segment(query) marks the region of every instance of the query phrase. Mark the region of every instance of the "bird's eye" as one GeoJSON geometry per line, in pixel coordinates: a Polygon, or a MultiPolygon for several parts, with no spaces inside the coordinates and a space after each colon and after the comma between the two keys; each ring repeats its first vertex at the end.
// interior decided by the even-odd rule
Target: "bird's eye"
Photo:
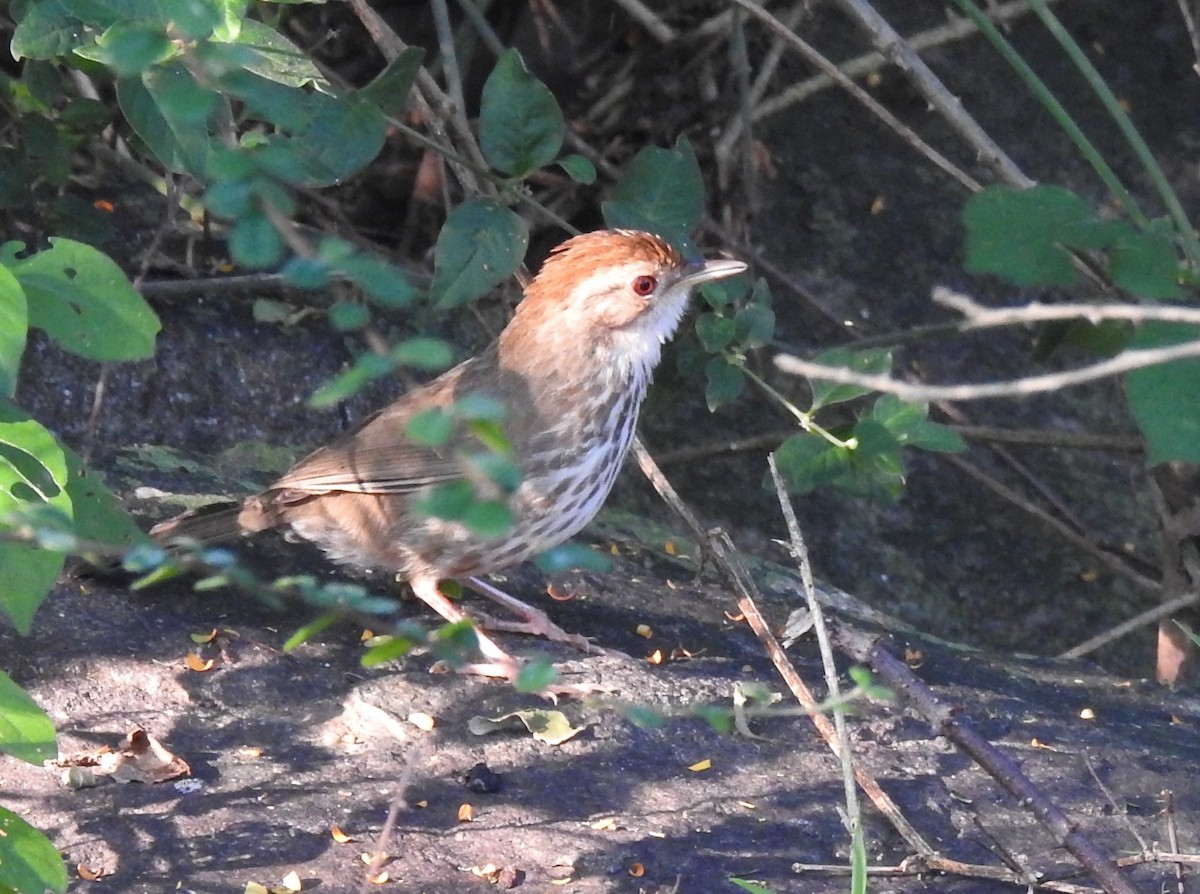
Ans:
{"type": "Polygon", "coordinates": [[[642,275],[635,278],[632,283],[632,289],[637,296],[646,297],[653,293],[657,285],[657,281],[655,277],[648,275],[642,275]]]}

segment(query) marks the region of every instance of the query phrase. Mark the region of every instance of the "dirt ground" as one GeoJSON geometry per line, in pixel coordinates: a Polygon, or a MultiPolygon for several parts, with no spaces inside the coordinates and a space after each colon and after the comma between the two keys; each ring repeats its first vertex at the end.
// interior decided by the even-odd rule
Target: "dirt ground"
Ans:
{"type": "MultiPolygon", "coordinates": [[[[684,708],[729,701],[739,681],[783,689],[749,628],[729,620],[735,599],[711,567],[697,577],[694,544],[616,514],[590,532],[591,542],[618,553],[608,574],[564,574],[554,585],[574,600],[537,599],[547,584],[531,567],[512,572],[505,585],[543,606],[560,625],[633,657],[589,656],[506,636],[514,651],[547,653],[564,675],[610,688],[599,702],[559,706],[582,732],[557,746],[514,730],[474,736],[468,721],[546,704],[491,682],[430,673],[427,655],[365,671],[359,627],[334,626],[291,654],[280,646],[307,614],[294,605],[281,612],[224,592],[195,593],[183,582],[134,593],[118,582],[69,576],[56,586],[28,639],[0,627],[0,663],[53,717],[64,751],[115,744],[133,726],[145,727],[192,766],[187,782],[64,790],[52,772],[7,761],[0,764],[0,801],[48,833],[69,859],[107,874],[77,890],[234,892],[297,871],[307,890],[366,890],[360,852],[387,849],[388,891],[487,891],[493,883],[470,872],[492,863],[518,890],[579,892],[737,892],[732,878],[756,879],[776,893],[845,891],[845,876],[793,867],[848,862],[837,763],[804,718],[782,714],[753,722],[758,739],[718,732],[684,708]],[[677,710],[656,730],[637,727],[619,707],[628,702],[677,710]],[[463,779],[481,761],[500,777],[497,791],[475,792],[463,779]],[[216,661],[207,673],[187,669],[183,659],[193,649],[216,661]],[[696,657],[651,665],[646,656],[679,647],[696,657]],[[430,732],[408,721],[415,711],[435,718],[430,732]],[[399,806],[391,836],[380,842],[390,806],[399,806]],[[198,647],[190,635],[216,629],[217,639],[198,647]],[[474,806],[474,821],[458,820],[464,802],[474,806]],[[334,824],[357,840],[338,844],[334,824]]],[[[1145,595],[936,457],[913,456],[905,498],[883,507],[823,490],[797,505],[819,576],[925,635],[991,651],[968,651],[906,632],[896,643],[922,649],[920,676],[973,717],[1111,855],[1135,853],[1176,833],[1183,851],[1199,846],[1195,781],[1200,701],[1147,684],[1149,632],[1098,656],[1104,666],[1046,658],[1150,605],[1145,595]]],[[[313,413],[303,400],[347,360],[347,345],[320,322],[286,328],[254,322],[246,297],[218,295],[157,303],[165,328],[155,361],[110,368],[103,413],[89,443],[88,421],[98,369],[33,340],[20,401],[73,447],[90,445],[113,486],[146,521],[169,514],[172,494],[228,493],[254,487],[246,444],[276,444],[295,452],[330,437],[393,392],[381,385],[338,412],[313,413]],[[200,460],[197,472],[135,445],[177,448],[200,460]]],[[[838,343],[838,319],[878,332],[928,319],[930,287],[954,284],[987,301],[1031,300],[961,273],[959,209],[964,198],[842,96],[828,91],[762,123],[758,133],[776,168],[751,221],[755,244],[798,288],[776,287],[781,340],[806,350],[838,343]]],[[[1074,864],[977,767],[898,705],[862,705],[852,726],[856,755],[942,853],[965,862],[1021,865],[1065,878],[1074,864]]],[[[716,450],[729,436],[786,431],[786,420],[753,397],[710,416],[696,382],[682,382],[666,363],[642,424],[667,473],[708,524],[724,526],[751,557],[773,624],[803,601],[782,547],[778,506],[762,487],[764,455],[716,450]],[[674,449],[712,444],[711,456],[671,464],[674,449]]],[[[1061,13],[1132,110],[1191,208],[1200,196],[1194,173],[1200,87],[1174,6],[1065,2],[1061,13]]],[[[1099,196],[1099,188],[977,38],[930,51],[928,58],[1033,176],[1099,196]]],[[[1153,525],[1139,458],[1036,448],[1019,453],[1101,539],[1154,556],[1153,525]]],[[[1131,432],[1118,388],[1104,383],[1061,398],[969,407],[972,423],[1131,432]]],[[[917,345],[905,356],[935,381],[989,378],[1026,363],[1028,337],[1015,335],[970,344],[917,345]]],[[[1022,19],[1011,35],[1078,104],[1084,123],[1127,170],[1128,158],[1037,25],[1022,19]]],[[[926,874],[874,878],[872,891],[997,891],[1000,883],[926,874]]],[[[820,6],[805,35],[840,58],[863,50],[850,24],[820,6]]],[[[897,73],[885,69],[877,94],[936,138],[948,139],[897,73]]],[[[870,864],[893,867],[912,852],[878,813],[866,809],[870,864]]],[[[612,503],[673,526],[670,514],[632,468],[612,503]]],[[[274,574],[322,566],[271,539],[250,550],[274,574]]],[[[901,31],[926,27],[941,14],[893,3],[901,31]]],[[[1132,871],[1140,890],[1157,890],[1174,877],[1165,863],[1132,871]]],[[[812,645],[792,650],[801,672],[814,685],[821,675],[812,645]]],[[[446,331],[470,350],[484,338],[469,320],[446,331]]],[[[969,457],[999,475],[1005,471],[985,447],[969,457]]],[[[784,63],[780,84],[807,76],[798,63],[784,63]]]]}

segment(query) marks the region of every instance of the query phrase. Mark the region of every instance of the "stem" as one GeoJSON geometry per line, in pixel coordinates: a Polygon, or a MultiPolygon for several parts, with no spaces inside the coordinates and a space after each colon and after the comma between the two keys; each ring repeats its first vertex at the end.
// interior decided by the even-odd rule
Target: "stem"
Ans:
{"type": "Polygon", "coordinates": [[[1185,253],[1193,267],[1200,267],[1200,241],[1179,200],[1152,152],[1107,84],[1083,51],[1043,0],[1029,0],[1030,6],[1084,77],[1118,127],[1156,188],[1181,238],[1185,253]]]}
{"type": "Polygon", "coordinates": [[[746,376],[770,397],[779,403],[796,418],[801,428],[808,433],[815,434],[823,438],[833,446],[846,449],[856,449],[858,441],[853,437],[846,440],[840,439],[814,421],[813,414],[801,410],[780,392],[746,366],[744,359],[736,355],[727,354],[726,359],[738,366],[746,376]]]}
{"type": "Polygon", "coordinates": [[[1126,188],[1095,146],[1087,137],[1047,86],[983,12],[978,8],[973,0],[953,0],[964,13],[968,16],[1001,55],[1016,71],[1028,88],[1064,131],[1105,184],[1139,226],[1146,229],[1149,221],[1133,196],[1126,188]]]}

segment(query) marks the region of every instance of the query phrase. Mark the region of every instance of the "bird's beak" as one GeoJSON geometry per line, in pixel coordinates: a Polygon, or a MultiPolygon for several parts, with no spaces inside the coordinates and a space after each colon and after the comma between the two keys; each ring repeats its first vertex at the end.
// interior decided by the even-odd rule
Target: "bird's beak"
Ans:
{"type": "Polygon", "coordinates": [[[677,285],[683,285],[689,289],[704,283],[736,275],[748,269],[748,265],[741,261],[725,259],[707,260],[695,265],[689,265],[683,272],[678,281],[677,285]]]}

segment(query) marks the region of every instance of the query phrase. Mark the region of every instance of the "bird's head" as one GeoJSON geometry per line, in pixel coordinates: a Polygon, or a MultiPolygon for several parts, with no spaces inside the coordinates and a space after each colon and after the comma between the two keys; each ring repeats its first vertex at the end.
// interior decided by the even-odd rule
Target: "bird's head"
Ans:
{"type": "Polygon", "coordinates": [[[748,265],[734,260],[709,260],[689,263],[660,237],[644,232],[624,230],[600,230],[571,238],[555,249],[527,288],[510,328],[539,333],[546,339],[573,334],[587,342],[579,347],[604,352],[610,365],[622,375],[636,372],[647,377],[660,358],[662,344],[673,335],[684,312],[690,291],[699,284],[741,273],[748,265]]]}

